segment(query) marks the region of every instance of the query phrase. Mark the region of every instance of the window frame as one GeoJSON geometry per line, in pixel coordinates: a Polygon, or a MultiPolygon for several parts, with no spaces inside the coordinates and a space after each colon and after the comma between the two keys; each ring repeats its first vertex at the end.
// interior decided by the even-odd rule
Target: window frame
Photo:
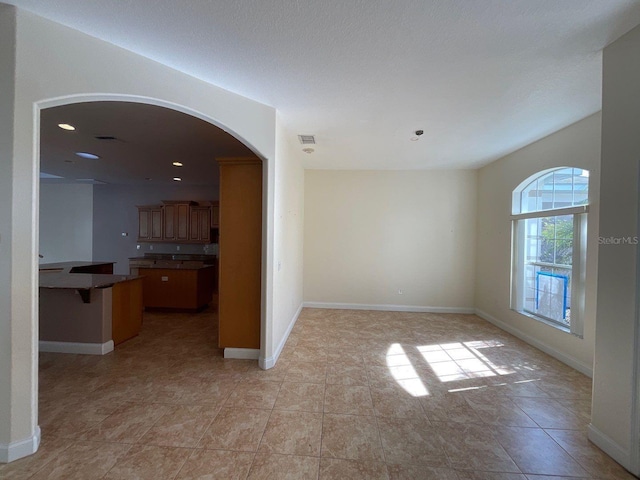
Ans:
{"type": "Polygon", "coordinates": [[[586,296],[585,284],[588,211],[589,211],[588,186],[586,204],[558,208],[544,209],[523,213],[518,213],[522,206],[521,194],[533,182],[543,178],[550,173],[569,168],[576,168],[586,171],[579,167],[557,167],[541,171],[529,177],[513,190],[511,224],[512,245],[511,268],[511,301],[510,308],[516,312],[563,331],[582,338],[584,329],[584,312],[586,296]],[[525,290],[526,282],[525,269],[526,265],[525,252],[525,243],[526,239],[525,228],[526,220],[571,215],[573,219],[573,234],[571,280],[571,318],[569,326],[530,311],[525,310],[525,290]]]}

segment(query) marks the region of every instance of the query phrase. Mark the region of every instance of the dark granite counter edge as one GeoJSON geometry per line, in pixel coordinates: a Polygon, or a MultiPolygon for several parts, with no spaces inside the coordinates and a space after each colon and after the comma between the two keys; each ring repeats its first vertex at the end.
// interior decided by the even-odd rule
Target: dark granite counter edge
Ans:
{"type": "Polygon", "coordinates": [[[135,267],[139,272],[146,269],[151,270],[198,270],[210,268],[215,268],[214,265],[208,265],[196,266],[177,264],[175,265],[152,265],[135,267]]]}
{"type": "Polygon", "coordinates": [[[53,289],[82,289],[103,288],[111,286],[114,284],[134,280],[142,276],[128,275],[89,274],[41,272],[39,276],[39,287],[53,289]]]}

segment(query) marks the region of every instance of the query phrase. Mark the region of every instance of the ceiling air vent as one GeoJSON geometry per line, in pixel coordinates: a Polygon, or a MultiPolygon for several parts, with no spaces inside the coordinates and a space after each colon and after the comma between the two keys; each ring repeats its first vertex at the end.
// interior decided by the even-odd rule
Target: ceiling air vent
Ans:
{"type": "Polygon", "coordinates": [[[299,140],[301,144],[306,145],[312,144],[316,144],[315,137],[314,135],[298,135],[299,140]]]}
{"type": "Polygon", "coordinates": [[[94,137],[95,139],[105,141],[113,141],[117,140],[122,142],[123,141],[114,136],[108,135],[98,135],[94,137]]]}

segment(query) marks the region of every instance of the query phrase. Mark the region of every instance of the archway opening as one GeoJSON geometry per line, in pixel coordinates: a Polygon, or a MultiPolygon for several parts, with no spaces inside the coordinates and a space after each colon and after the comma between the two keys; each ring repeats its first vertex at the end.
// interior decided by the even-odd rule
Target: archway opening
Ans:
{"type": "MultiPolygon", "coordinates": [[[[66,262],[113,263],[113,273],[122,276],[142,273],[131,266],[130,260],[149,259],[171,271],[171,275],[158,274],[159,283],[173,284],[173,273],[207,269],[207,260],[219,257],[218,236],[226,221],[243,222],[232,215],[215,220],[215,206],[219,207],[220,179],[216,158],[251,158],[260,163],[260,157],[240,141],[211,122],[167,107],[145,103],[110,100],[64,104],[40,110],[40,251],[43,264],[66,262]],[[153,238],[153,225],[147,238],[143,237],[141,206],[159,205],[158,238],[153,238]]],[[[143,324],[150,327],[150,334],[130,337],[110,355],[78,356],[78,344],[96,343],[77,336],[66,337],[68,324],[64,329],[48,328],[58,336],[48,340],[41,335],[40,340],[59,352],[73,344],[67,355],[57,353],[41,356],[41,371],[48,371],[42,384],[41,397],[52,391],[56,400],[41,409],[41,419],[67,426],[76,433],[78,429],[91,430],[98,419],[127,398],[142,402],[162,398],[168,401],[196,403],[217,398],[211,391],[207,400],[196,392],[208,389],[203,379],[207,371],[239,371],[257,367],[256,362],[224,360],[217,335],[210,327],[217,313],[217,289],[214,285],[208,307],[196,304],[193,313],[178,312],[163,303],[163,311],[150,314],[143,324]],[[104,406],[104,398],[117,399],[111,407],[104,406]],[[86,405],[83,410],[68,407],[82,402],[86,405]],[[73,363],[84,367],[74,373],[73,363]]],[[[258,305],[257,334],[260,339],[264,306],[258,305]]],[[[256,246],[259,265],[263,262],[263,237],[256,246]]],[[[74,298],[76,288],[68,299],[84,305],[85,298],[74,298]]],[[[160,300],[167,300],[171,288],[159,294],[160,300]]],[[[191,294],[185,290],[173,296],[179,299],[191,294]]],[[[49,422],[41,421],[46,433],[49,422]]],[[[55,269],[41,274],[48,277],[55,269]]]]}

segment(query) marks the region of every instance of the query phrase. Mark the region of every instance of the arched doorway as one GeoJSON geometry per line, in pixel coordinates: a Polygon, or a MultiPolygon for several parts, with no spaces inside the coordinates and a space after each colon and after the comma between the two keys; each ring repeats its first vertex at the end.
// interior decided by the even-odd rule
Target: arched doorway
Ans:
{"type": "MultiPolygon", "coordinates": [[[[42,105],[40,112],[40,179],[48,185],[86,185],[95,191],[97,204],[93,206],[91,241],[88,260],[111,259],[117,262],[115,274],[129,274],[128,258],[150,253],[180,255],[217,253],[217,241],[213,237],[208,245],[193,239],[154,242],[148,243],[136,237],[137,217],[134,205],[157,203],[164,199],[174,200],[217,199],[219,195],[219,173],[215,158],[254,158],[260,162],[261,158],[236,137],[215,125],[213,121],[186,109],[153,100],[101,96],[97,98],[73,98],[64,103],[56,100],[52,106],[42,105]],[[98,158],[77,157],[84,152],[94,154],[98,158]],[[112,208],[112,203],[118,203],[120,208],[112,208]]],[[[71,225],[67,238],[47,239],[47,232],[41,232],[40,250],[45,252],[46,262],[66,260],[64,252],[54,252],[56,245],[74,245],[78,229],[71,225]]],[[[265,250],[263,236],[262,247],[258,259],[265,250]]],[[[226,210],[228,221],[234,213],[226,210]]],[[[88,223],[85,218],[75,220],[80,223],[88,223]]],[[[49,218],[46,225],[57,223],[49,218]]],[[[264,307],[260,314],[264,322],[264,307]]],[[[248,352],[240,352],[245,358],[248,352]]]]}
{"type": "MultiPolygon", "coordinates": [[[[200,200],[206,199],[217,200],[219,188],[219,177],[208,172],[216,167],[215,157],[254,157],[259,164],[261,159],[248,147],[234,137],[208,121],[162,105],[113,99],[89,101],[84,97],[79,101],[40,109],[40,171],[56,178],[42,179],[49,185],[74,185],[89,186],[94,189],[93,228],[91,255],[93,259],[116,258],[120,266],[115,273],[128,274],[127,258],[151,251],[168,253],[177,247],[181,256],[213,246],[201,243],[177,242],[145,243],[138,240],[133,222],[137,222],[135,206],[143,203],[173,199],[200,200]],[[99,159],[90,159],[74,156],[76,152],[94,153],[99,159]],[[65,130],[58,125],[67,123],[77,130],[65,130]],[[101,122],[94,117],[101,111],[106,120],[101,122]],[[198,168],[188,168],[191,163],[201,163],[198,168]],[[149,125],[138,125],[145,118],[149,120],[149,125]],[[146,146],[149,158],[141,158],[145,151],[146,146]],[[181,176],[181,181],[174,181],[173,176],[181,176]],[[206,148],[209,143],[215,143],[214,148],[206,148]],[[180,166],[173,165],[173,160],[181,162],[180,166]],[[205,193],[210,188],[214,194],[205,193]],[[96,168],[99,163],[108,164],[96,168]],[[170,136],[180,137],[172,140],[170,136]]],[[[46,247],[41,249],[45,255],[44,262],[69,260],[56,257],[55,248],[46,252],[46,247]]],[[[46,230],[40,229],[40,245],[46,245],[46,230]]],[[[256,257],[263,260],[264,237],[256,257]]],[[[264,305],[259,305],[262,323],[264,319],[264,305]]],[[[260,328],[258,334],[262,346],[264,329],[260,328]]],[[[247,352],[242,350],[240,357],[246,358],[247,352]]],[[[80,218],[78,223],[87,222],[80,218]]]]}

